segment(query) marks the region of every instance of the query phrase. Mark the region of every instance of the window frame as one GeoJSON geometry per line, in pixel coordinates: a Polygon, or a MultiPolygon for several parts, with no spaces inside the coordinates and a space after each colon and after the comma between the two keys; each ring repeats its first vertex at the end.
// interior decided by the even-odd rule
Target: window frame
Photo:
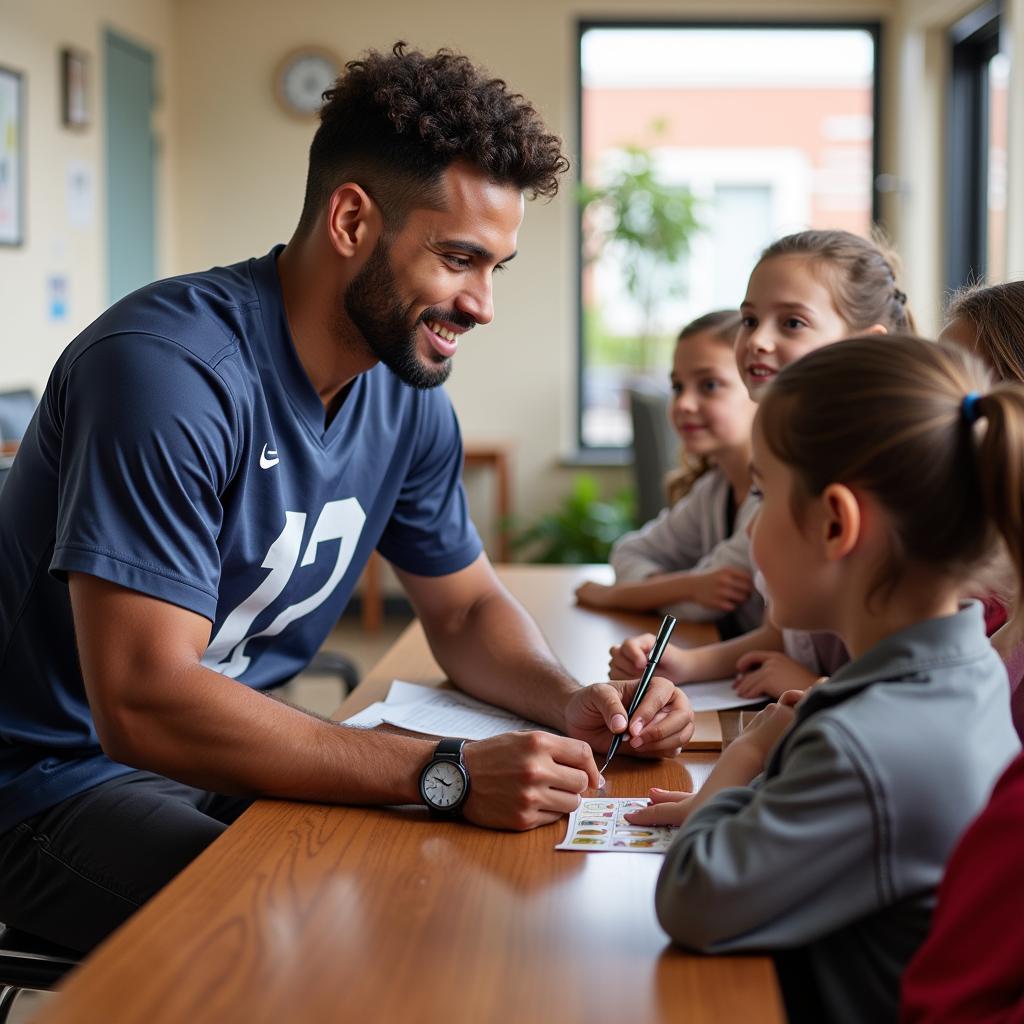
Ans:
{"type": "MultiPolygon", "coordinates": [[[[787,30],[855,30],[869,33],[873,46],[871,177],[871,217],[873,223],[882,226],[881,191],[879,187],[882,129],[882,97],[884,46],[884,25],[879,19],[851,20],[790,20],[702,19],[582,18],[577,20],[574,41],[575,48],[576,102],[575,151],[577,155],[574,180],[577,195],[583,180],[583,112],[582,43],[585,32],[596,29],[700,29],[787,30]]],[[[572,461],[588,464],[621,464],[631,460],[631,446],[585,445],[583,437],[584,354],[583,263],[583,208],[577,197],[575,203],[575,282],[576,300],[575,455],[572,461]]]]}
{"type": "Polygon", "coordinates": [[[987,275],[988,251],[989,93],[988,62],[1002,50],[1002,2],[991,0],[963,17],[948,29],[949,59],[945,152],[946,184],[945,286],[951,291],[969,283],[983,281],[987,275]]]}

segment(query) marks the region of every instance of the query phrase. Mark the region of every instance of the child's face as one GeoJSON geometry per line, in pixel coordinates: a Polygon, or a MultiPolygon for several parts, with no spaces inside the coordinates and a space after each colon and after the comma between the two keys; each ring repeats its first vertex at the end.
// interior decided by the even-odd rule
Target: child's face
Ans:
{"type": "Polygon", "coordinates": [[[676,345],[671,381],[674,398],[670,407],[670,416],[687,452],[692,455],[710,457],[720,456],[728,450],[749,449],[751,427],[756,406],[750,399],[738,371],[732,347],[712,332],[706,331],[687,338],[676,345]]]}
{"type": "Polygon", "coordinates": [[[978,331],[974,324],[964,317],[955,317],[947,324],[940,333],[937,340],[940,342],[957,346],[972,354],[977,354],[978,331]]]}
{"type": "Polygon", "coordinates": [[[773,257],[760,263],[751,274],[745,298],[741,306],[742,321],[736,338],[736,361],[754,402],[780,370],[809,352],[837,341],[854,332],[837,312],[829,288],[812,271],[807,257],[795,255],[773,257]]]}
{"type": "Polygon", "coordinates": [[[752,437],[752,458],[753,484],[764,496],[751,528],[751,556],[764,576],[768,616],[777,627],[796,629],[827,629],[831,625],[826,619],[832,596],[825,585],[827,579],[820,546],[814,543],[816,530],[814,502],[808,507],[806,520],[800,524],[794,519],[792,495],[799,482],[790,468],[773,455],[764,440],[759,422],[755,420],[752,437]]]}

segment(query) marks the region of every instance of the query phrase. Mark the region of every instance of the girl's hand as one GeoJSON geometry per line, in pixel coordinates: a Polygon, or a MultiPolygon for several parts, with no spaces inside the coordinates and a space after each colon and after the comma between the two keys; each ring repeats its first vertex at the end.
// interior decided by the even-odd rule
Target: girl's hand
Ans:
{"type": "Polygon", "coordinates": [[[588,581],[579,586],[575,591],[575,596],[579,604],[586,607],[603,608],[615,607],[615,586],[606,585],[591,581],[588,581]]]}
{"type": "Polygon", "coordinates": [[[739,696],[750,698],[762,695],[778,699],[788,690],[806,690],[816,682],[818,677],[783,653],[770,651],[749,651],[738,659],[736,667],[737,673],[733,686],[739,696]]]}
{"type": "MultiPolygon", "coordinates": [[[[610,648],[609,679],[635,679],[641,675],[656,641],[656,635],[648,633],[625,640],[621,645],[615,645],[610,648]]],[[[658,675],[668,678],[674,683],[679,683],[685,679],[687,659],[687,651],[670,643],[666,646],[658,666],[658,675]]]]}
{"type": "Polygon", "coordinates": [[[753,586],[752,578],[747,572],[732,566],[725,566],[710,572],[689,574],[689,581],[694,601],[708,608],[725,611],[732,611],[750,597],[753,586]]]}
{"type": "Polygon", "coordinates": [[[790,727],[795,717],[794,707],[804,694],[799,690],[791,690],[783,694],[777,703],[771,704],[758,713],[729,747],[726,754],[735,747],[744,751],[753,753],[762,771],[765,762],[779,740],[790,727]]]}
{"type": "Polygon", "coordinates": [[[650,791],[651,804],[647,807],[624,815],[625,819],[634,825],[681,825],[687,819],[694,794],[663,790],[653,787],[650,791]]]}
{"type": "Polygon", "coordinates": [[[612,646],[610,650],[609,679],[632,679],[641,675],[656,641],[656,636],[650,633],[646,633],[639,636],[626,639],[622,644],[612,646]]]}

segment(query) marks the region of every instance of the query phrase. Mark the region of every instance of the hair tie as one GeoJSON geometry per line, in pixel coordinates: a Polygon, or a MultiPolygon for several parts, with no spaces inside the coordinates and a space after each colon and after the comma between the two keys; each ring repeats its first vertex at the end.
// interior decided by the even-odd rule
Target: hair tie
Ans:
{"type": "Polygon", "coordinates": [[[961,411],[964,418],[968,424],[973,424],[978,419],[979,413],[978,407],[981,397],[978,392],[969,392],[963,399],[961,405],[961,411]]]}
{"type": "Polygon", "coordinates": [[[907,294],[895,287],[893,295],[894,299],[901,305],[905,306],[907,301],[907,294]]]}

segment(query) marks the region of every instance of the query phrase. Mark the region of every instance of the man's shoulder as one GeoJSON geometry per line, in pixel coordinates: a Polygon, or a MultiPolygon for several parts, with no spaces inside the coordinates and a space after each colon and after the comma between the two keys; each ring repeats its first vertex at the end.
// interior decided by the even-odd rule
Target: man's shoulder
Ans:
{"type": "Polygon", "coordinates": [[[237,350],[245,337],[258,325],[260,298],[251,270],[252,260],[237,264],[159,280],[130,293],[112,306],[74,340],[69,354],[73,357],[99,342],[114,337],[156,338],[170,342],[203,361],[212,364],[237,350]]]}

